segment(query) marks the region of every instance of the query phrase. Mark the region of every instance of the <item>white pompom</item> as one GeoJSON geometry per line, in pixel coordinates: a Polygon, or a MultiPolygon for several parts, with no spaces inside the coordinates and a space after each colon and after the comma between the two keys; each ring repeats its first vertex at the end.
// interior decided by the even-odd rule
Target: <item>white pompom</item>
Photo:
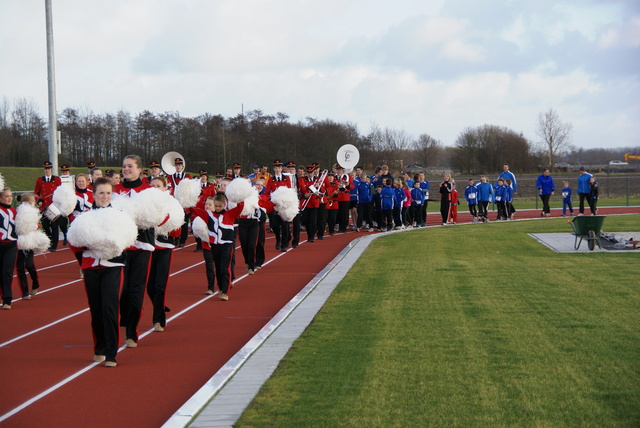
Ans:
{"type": "Polygon", "coordinates": [[[1,173],[0,176],[0,191],[2,191],[5,187],[5,182],[4,178],[1,173]]]}
{"type": "Polygon", "coordinates": [[[72,213],[76,206],[77,202],[75,191],[71,187],[64,185],[62,185],[57,187],[53,194],[52,201],[54,205],[58,208],[63,216],[68,216],[72,213]]]}
{"type": "Polygon", "coordinates": [[[166,193],[156,188],[149,188],[133,195],[130,198],[136,209],[136,215],[133,219],[140,229],[145,229],[152,228],[163,222],[167,214],[167,204],[166,193]]]}
{"type": "Polygon", "coordinates": [[[236,178],[229,183],[225,190],[225,194],[229,201],[237,203],[244,201],[257,191],[253,187],[248,179],[244,178],[236,178]]]}
{"type": "Polygon", "coordinates": [[[275,209],[284,221],[292,221],[298,213],[299,201],[295,190],[284,186],[280,186],[271,195],[271,200],[275,205],[275,209]]]}
{"type": "Polygon", "coordinates": [[[190,208],[194,207],[197,203],[201,192],[201,185],[199,179],[182,179],[175,189],[174,194],[175,197],[183,208],[190,208]]]}
{"type": "Polygon", "coordinates": [[[25,234],[18,236],[17,244],[18,250],[33,250],[35,254],[40,254],[46,252],[50,248],[51,244],[49,237],[41,230],[35,230],[25,234]]]}
{"type": "Polygon", "coordinates": [[[127,248],[134,244],[138,233],[138,228],[130,215],[116,208],[110,207],[88,211],[76,218],[70,227],[67,236],[71,246],[91,249],[99,259],[111,259],[121,254],[127,248]]]}
{"type": "Polygon", "coordinates": [[[247,215],[255,213],[256,210],[259,209],[259,197],[257,191],[253,188],[253,193],[247,197],[244,201],[244,206],[241,215],[247,215]]]}
{"type": "Polygon", "coordinates": [[[203,219],[197,216],[192,222],[192,226],[191,224],[193,235],[195,236],[203,241],[208,242],[210,241],[209,235],[209,231],[207,225],[203,219]]]}
{"type": "Polygon", "coordinates": [[[22,203],[17,207],[16,222],[16,231],[19,236],[28,234],[35,231],[39,229],[40,216],[40,212],[35,206],[22,203]]]}
{"type": "Polygon", "coordinates": [[[184,210],[178,201],[167,192],[163,192],[166,196],[164,212],[165,210],[166,214],[165,217],[166,221],[155,228],[155,232],[156,236],[168,236],[169,233],[177,229],[183,225],[185,215],[184,210]],[[167,214],[170,218],[166,219],[167,214]]]}

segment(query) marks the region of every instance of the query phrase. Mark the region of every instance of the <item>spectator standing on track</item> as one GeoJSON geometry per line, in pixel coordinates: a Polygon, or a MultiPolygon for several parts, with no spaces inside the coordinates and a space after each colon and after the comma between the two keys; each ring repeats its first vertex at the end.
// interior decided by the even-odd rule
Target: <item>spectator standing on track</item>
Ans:
{"type": "Polygon", "coordinates": [[[506,179],[505,182],[506,187],[505,192],[505,208],[508,220],[513,220],[516,211],[513,205],[513,194],[514,194],[511,181],[510,179],[506,179]]]}
{"type": "MultiPolygon", "coordinates": [[[[155,232],[153,227],[148,229],[139,229],[137,239],[134,245],[123,252],[125,259],[124,275],[120,300],[120,325],[125,327],[125,346],[129,348],[136,348],[138,340],[138,325],[141,315],[151,256],[155,246],[155,232]]],[[[124,158],[122,171],[124,178],[120,185],[113,189],[113,194],[124,198],[151,188],[149,182],[141,178],[142,170],[142,162],[140,157],[136,155],[129,155],[124,158]]],[[[94,198],[97,196],[94,191],[94,198]]]]}
{"type": "Polygon", "coordinates": [[[504,179],[500,178],[499,177],[497,185],[495,188],[495,199],[497,206],[497,220],[507,220],[508,216],[506,204],[506,197],[507,187],[504,179]]]}
{"type": "MultiPolygon", "coordinates": [[[[37,270],[34,261],[34,250],[24,250],[18,249],[17,254],[16,270],[19,280],[22,292],[22,299],[27,300],[36,295],[40,286],[39,283],[37,270]],[[32,281],[32,288],[30,292],[28,286],[27,271],[32,281]]],[[[34,206],[35,204],[35,196],[31,193],[23,193],[20,200],[22,204],[34,206]]]]}
{"type": "MultiPolygon", "coordinates": [[[[407,227],[412,226],[413,221],[409,213],[411,205],[412,200],[411,191],[407,182],[402,180],[402,189],[404,193],[405,198],[402,203],[402,223],[403,227],[407,227]]],[[[413,184],[413,180],[410,180],[411,184],[413,184]]]]}
{"type": "MultiPolygon", "coordinates": [[[[53,167],[51,162],[47,161],[43,164],[44,170],[44,176],[38,178],[35,185],[34,192],[41,213],[44,213],[48,207],[52,204],[53,196],[54,191],[61,185],[61,179],[58,177],[53,175],[53,167]]],[[[51,242],[50,252],[56,251],[59,239],[59,227],[57,221],[51,221],[46,215],[42,215],[42,228],[46,235],[50,238],[51,242]]]]}
{"type": "Polygon", "coordinates": [[[549,174],[549,170],[545,168],[542,173],[537,179],[537,188],[541,199],[543,204],[543,208],[540,216],[550,216],[550,203],[549,205],[550,196],[554,195],[555,185],[553,179],[549,174]]]}
{"type": "Polygon", "coordinates": [[[383,231],[391,231],[393,227],[393,220],[395,197],[395,192],[393,188],[392,189],[393,180],[389,178],[385,180],[385,185],[382,189],[380,194],[381,202],[381,224],[380,229],[383,231]]]}
{"type": "Polygon", "coordinates": [[[457,207],[459,204],[459,194],[456,188],[455,182],[452,178],[451,183],[451,196],[449,216],[448,221],[452,224],[457,224],[458,220],[458,216],[457,207]]]}
{"type": "Polygon", "coordinates": [[[513,219],[515,211],[513,204],[513,197],[518,193],[517,183],[515,175],[509,170],[509,165],[505,163],[503,166],[503,172],[499,174],[499,178],[503,178],[505,185],[509,186],[511,190],[510,190],[509,194],[511,198],[511,202],[507,206],[507,219],[513,219]]]}
{"type": "Polygon", "coordinates": [[[426,226],[427,216],[427,210],[429,199],[430,183],[426,181],[424,172],[420,172],[418,175],[416,180],[419,182],[420,189],[422,189],[424,197],[423,198],[422,212],[421,214],[422,222],[421,226],[424,227],[426,226]]]}
{"type": "Polygon", "coordinates": [[[441,216],[442,220],[442,225],[446,225],[448,221],[449,213],[451,202],[451,197],[452,187],[451,178],[449,174],[445,174],[443,180],[440,184],[439,192],[441,200],[440,209],[441,216]]]}
{"type": "Polygon", "coordinates": [[[372,198],[373,217],[373,221],[376,226],[380,231],[384,231],[383,227],[382,204],[381,193],[383,188],[382,184],[375,187],[375,193],[373,193],[372,198]]]}
{"type": "Polygon", "coordinates": [[[350,190],[350,201],[349,210],[351,215],[352,229],[353,231],[357,231],[358,227],[358,206],[359,202],[358,193],[358,186],[360,183],[360,176],[356,171],[362,171],[362,167],[356,167],[356,169],[349,173],[350,179],[352,183],[352,187],[350,190]]]}
{"type": "Polygon", "coordinates": [[[574,213],[572,205],[572,190],[569,186],[568,180],[563,182],[562,197],[563,207],[562,216],[565,216],[567,208],[569,209],[571,216],[574,213]]]}
{"type": "Polygon", "coordinates": [[[404,191],[402,187],[402,179],[398,178],[393,181],[394,200],[393,211],[394,228],[398,230],[402,228],[403,221],[402,214],[403,203],[406,197],[404,191]]]}
{"type": "Polygon", "coordinates": [[[372,208],[371,206],[372,202],[372,187],[370,183],[370,178],[363,172],[360,177],[360,181],[357,188],[358,192],[358,224],[359,230],[364,230],[369,229],[369,231],[373,231],[372,208]]]}
{"type": "Polygon", "coordinates": [[[13,199],[12,189],[5,188],[0,191],[0,284],[2,292],[2,310],[10,310],[12,301],[12,288],[13,272],[16,265],[17,251],[17,237],[15,220],[16,214],[16,209],[11,207],[13,199]]]}
{"type": "Polygon", "coordinates": [[[478,193],[473,179],[468,179],[468,185],[465,190],[465,194],[464,195],[468,205],[469,211],[472,216],[472,223],[477,223],[478,219],[478,213],[477,209],[478,203],[478,193]]]}
{"type": "Polygon", "coordinates": [[[495,199],[494,189],[488,181],[487,176],[482,176],[480,182],[476,187],[478,192],[479,212],[479,216],[483,222],[488,222],[488,205],[491,201],[495,199]]]}
{"type": "Polygon", "coordinates": [[[582,215],[584,214],[584,210],[585,200],[590,206],[590,194],[591,190],[590,185],[590,180],[592,176],[590,173],[586,172],[585,167],[581,166],[579,170],[580,174],[578,178],[578,185],[577,190],[579,197],[579,214],[582,215]]]}
{"type": "Polygon", "coordinates": [[[414,180],[413,184],[413,188],[411,190],[411,200],[410,215],[412,223],[414,227],[424,227],[424,221],[422,215],[422,210],[424,203],[424,193],[420,187],[420,183],[418,180],[414,180]]]}

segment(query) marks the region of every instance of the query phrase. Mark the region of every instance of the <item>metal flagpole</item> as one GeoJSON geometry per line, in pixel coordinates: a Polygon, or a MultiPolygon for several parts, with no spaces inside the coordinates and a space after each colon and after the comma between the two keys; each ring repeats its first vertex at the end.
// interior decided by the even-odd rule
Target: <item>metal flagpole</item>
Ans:
{"type": "Polygon", "coordinates": [[[56,105],[55,82],[54,50],[53,41],[52,14],[51,0],[45,0],[46,26],[47,54],[48,82],[48,105],[49,111],[48,144],[49,160],[52,162],[54,174],[58,174],[58,141],[57,122],[56,105]]]}

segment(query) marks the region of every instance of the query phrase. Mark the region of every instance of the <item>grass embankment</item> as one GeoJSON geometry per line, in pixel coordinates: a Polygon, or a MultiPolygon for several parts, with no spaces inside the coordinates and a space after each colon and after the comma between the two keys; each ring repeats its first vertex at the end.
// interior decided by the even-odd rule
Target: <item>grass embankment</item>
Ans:
{"type": "MultiPolygon", "coordinates": [[[[310,326],[298,340],[239,421],[238,426],[625,426],[640,426],[640,284],[637,279],[638,253],[556,254],[526,234],[533,232],[570,232],[565,219],[423,229],[377,239],[348,273],[310,326]]],[[[639,230],[640,215],[608,217],[603,228],[608,231],[639,230]]]]}

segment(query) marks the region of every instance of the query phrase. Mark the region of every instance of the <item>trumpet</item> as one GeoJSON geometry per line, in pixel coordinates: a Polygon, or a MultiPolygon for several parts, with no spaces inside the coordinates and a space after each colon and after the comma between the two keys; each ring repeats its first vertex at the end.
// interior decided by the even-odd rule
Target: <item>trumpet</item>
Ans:
{"type": "MultiPolygon", "coordinates": [[[[314,183],[310,186],[309,185],[309,190],[311,190],[314,195],[319,196],[323,195],[324,194],[317,189],[320,189],[325,180],[327,176],[329,171],[325,169],[314,183]]],[[[311,197],[307,198],[306,198],[301,208],[301,211],[305,209],[310,201],[311,197]]]]}

